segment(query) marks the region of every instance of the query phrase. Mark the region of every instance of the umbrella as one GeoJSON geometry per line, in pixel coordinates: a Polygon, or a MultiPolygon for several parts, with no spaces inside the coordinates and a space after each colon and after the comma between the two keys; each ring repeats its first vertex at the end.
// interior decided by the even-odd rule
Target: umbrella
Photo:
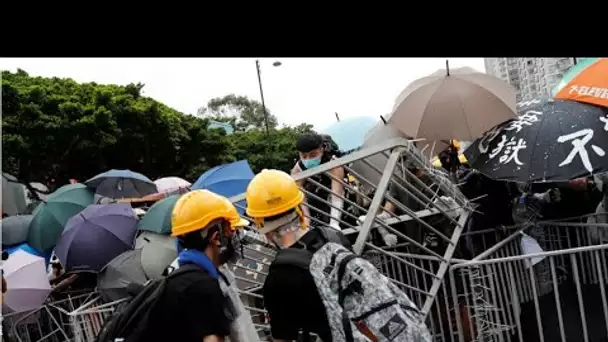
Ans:
{"type": "Polygon", "coordinates": [[[566,72],[562,79],[552,91],[556,99],[568,99],[608,107],[608,58],[584,58],[566,72]]]}
{"type": "MultiPolygon", "coordinates": [[[[254,176],[254,174],[246,160],[242,160],[233,163],[221,165],[213,168],[202,174],[192,186],[192,190],[205,189],[221,195],[228,198],[244,193],[250,181],[254,176]]],[[[245,200],[235,203],[240,214],[245,213],[242,208],[246,206],[245,200]]]]}
{"type": "Polygon", "coordinates": [[[142,197],[157,192],[156,185],[147,177],[139,173],[128,170],[120,170],[112,169],[112,170],[102,173],[86,181],[85,184],[89,187],[94,189],[97,194],[115,199],[129,197],[142,197]]]}
{"type": "MultiPolygon", "coordinates": [[[[389,123],[380,122],[366,134],[362,148],[368,148],[390,139],[397,138],[407,138],[407,136],[393,125],[389,123]]],[[[382,175],[376,171],[371,167],[362,161],[357,161],[353,163],[352,168],[356,173],[372,183],[375,186],[377,186],[382,175]]],[[[365,158],[366,161],[377,168],[382,172],[384,169],[389,158],[383,154],[375,154],[375,155],[365,158]]],[[[364,188],[369,189],[368,183],[360,179],[361,183],[364,188]]]]}
{"type": "Polygon", "coordinates": [[[157,202],[151,206],[139,222],[137,226],[139,230],[151,231],[160,234],[169,235],[171,232],[171,214],[174,206],[180,196],[178,195],[173,195],[157,202]]]}
{"type": "Polygon", "coordinates": [[[519,118],[496,127],[475,142],[465,152],[469,165],[494,179],[527,182],[564,181],[608,170],[608,163],[605,157],[608,146],[608,109],[572,101],[562,100],[534,100],[519,105],[521,109],[519,118]]]}
{"type": "Polygon", "coordinates": [[[177,177],[165,177],[156,180],[153,182],[157,185],[158,192],[169,192],[176,191],[182,189],[188,189],[192,184],[184,179],[177,177]]]}
{"type": "Polygon", "coordinates": [[[24,251],[35,256],[41,257],[45,259],[45,261],[47,264],[50,262],[51,256],[52,253],[50,251],[42,252],[38,250],[37,250],[28,244],[27,243],[23,243],[18,245],[5,248],[4,250],[9,254],[9,256],[17,252],[18,251],[24,251]]]}
{"type": "Polygon", "coordinates": [[[1,223],[2,235],[2,245],[6,246],[18,244],[23,242],[27,240],[28,230],[31,220],[32,222],[33,215],[21,215],[17,216],[12,216],[2,219],[1,223]]]}
{"type": "Polygon", "coordinates": [[[27,205],[25,188],[15,177],[7,173],[2,172],[2,213],[10,215],[16,215],[24,211],[27,205]]]}
{"type": "Polygon", "coordinates": [[[53,247],[56,243],[63,230],[69,218],[83,210],[89,205],[93,203],[93,193],[83,184],[76,183],[63,186],[50,195],[46,203],[41,203],[34,211],[34,216],[30,224],[27,241],[33,247],[41,251],[45,251],[53,247]]]}
{"type": "Polygon", "coordinates": [[[429,76],[416,80],[406,87],[397,98],[391,115],[388,121],[408,136],[414,138],[425,138],[431,146],[434,141],[455,139],[462,140],[474,140],[481,136],[490,129],[508,120],[516,118],[516,91],[507,83],[495,77],[477,72],[469,67],[451,69],[442,69],[429,76]]]}
{"type": "Polygon", "coordinates": [[[7,283],[7,292],[3,301],[3,313],[18,312],[23,312],[37,309],[41,307],[52,290],[47,277],[45,262],[43,258],[28,253],[24,251],[16,251],[3,264],[4,276],[7,283]]]}
{"type": "Polygon", "coordinates": [[[64,232],[59,239],[55,248],[55,254],[67,271],[99,271],[112,259],[123,252],[132,248],[135,236],[137,220],[130,205],[121,203],[105,205],[91,205],[68,221],[64,232]]]}
{"type": "Polygon", "coordinates": [[[339,147],[341,151],[346,152],[359,148],[364,143],[365,134],[379,121],[371,117],[361,116],[363,117],[356,117],[346,118],[329,126],[320,132],[326,134],[332,137],[339,147]]]}
{"type": "Polygon", "coordinates": [[[142,264],[145,274],[150,278],[157,278],[161,276],[165,270],[177,256],[177,246],[175,238],[150,232],[142,232],[138,238],[136,239],[135,248],[142,250],[142,264]]]}
{"type": "Polygon", "coordinates": [[[104,294],[108,301],[115,301],[129,297],[128,288],[132,285],[144,285],[150,279],[146,274],[142,265],[142,249],[129,250],[119,255],[110,261],[99,274],[98,279],[97,289],[104,294]]]}

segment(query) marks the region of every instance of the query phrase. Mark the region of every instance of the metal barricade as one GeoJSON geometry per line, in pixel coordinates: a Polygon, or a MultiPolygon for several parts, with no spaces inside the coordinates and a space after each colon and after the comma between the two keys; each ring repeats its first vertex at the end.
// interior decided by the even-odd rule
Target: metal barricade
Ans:
{"type": "Polygon", "coordinates": [[[451,341],[608,341],[608,306],[606,296],[608,277],[608,242],[595,239],[597,229],[608,229],[608,224],[592,224],[587,222],[593,215],[578,218],[549,222],[537,222],[510,228],[511,235],[471,260],[456,263],[451,267],[449,279],[451,290],[452,307],[459,307],[455,321],[457,330],[451,341]],[[533,242],[530,238],[534,239],[542,250],[529,254],[524,253],[524,246],[530,246],[533,242]]]}
{"type": "MultiPolygon", "coordinates": [[[[341,229],[353,243],[355,252],[370,260],[415,302],[432,325],[436,325],[439,337],[443,325],[441,317],[448,317],[441,303],[434,305],[439,295],[444,302],[449,295],[442,286],[445,274],[453,257],[465,223],[472,209],[470,203],[446,174],[433,167],[414,145],[412,141],[404,139],[392,139],[372,147],[353,152],[344,157],[327,162],[313,169],[302,171],[294,176],[308,200],[303,205],[308,208],[305,213],[313,225],[330,226],[332,209],[341,213],[339,223],[341,229]],[[326,177],[340,184],[343,189],[340,194],[333,190],[320,177],[326,177]],[[332,169],[343,168],[345,175],[344,180],[333,175],[332,169]],[[387,243],[389,233],[395,243],[387,243]],[[342,208],[333,204],[343,202],[342,208]]],[[[231,198],[233,203],[243,200],[246,196],[242,194],[231,198]]],[[[265,263],[270,264],[273,258],[269,256],[265,263]]]]}
{"type": "Polygon", "coordinates": [[[5,335],[4,337],[6,341],[25,342],[39,341],[44,342],[76,341],[88,341],[83,339],[78,340],[74,339],[79,335],[79,328],[73,324],[74,322],[71,313],[84,305],[96,299],[98,295],[89,292],[85,293],[66,293],[61,296],[65,298],[50,301],[38,309],[27,312],[9,314],[3,315],[3,322],[5,335]]]}

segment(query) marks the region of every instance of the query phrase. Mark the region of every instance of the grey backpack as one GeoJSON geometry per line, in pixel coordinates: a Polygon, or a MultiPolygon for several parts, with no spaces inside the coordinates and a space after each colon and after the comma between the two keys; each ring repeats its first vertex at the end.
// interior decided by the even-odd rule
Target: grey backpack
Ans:
{"type": "Polygon", "coordinates": [[[313,277],[322,300],[324,304],[331,329],[333,342],[359,342],[384,341],[431,342],[432,338],[415,304],[386,277],[379,272],[370,262],[358,256],[343,246],[340,240],[330,237],[327,242],[314,251],[298,249],[289,249],[281,250],[273,264],[291,264],[308,270],[313,277]]]}

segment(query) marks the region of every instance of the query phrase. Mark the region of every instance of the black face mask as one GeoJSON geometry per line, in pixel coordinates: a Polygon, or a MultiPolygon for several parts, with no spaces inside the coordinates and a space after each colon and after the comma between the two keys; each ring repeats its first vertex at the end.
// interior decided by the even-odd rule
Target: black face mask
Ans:
{"type": "Polygon", "coordinates": [[[227,263],[233,263],[243,257],[243,246],[241,236],[237,230],[234,235],[229,238],[221,235],[221,243],[219,259],[220,259],[220,265],[227,263]]]}

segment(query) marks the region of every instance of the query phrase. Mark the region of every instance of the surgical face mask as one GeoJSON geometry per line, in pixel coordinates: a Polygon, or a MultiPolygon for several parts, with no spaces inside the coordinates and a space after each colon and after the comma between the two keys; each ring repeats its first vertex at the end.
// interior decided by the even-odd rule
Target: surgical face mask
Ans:
{"type": "Polygon", "coordinates": [[[321,157],[317,157],[319,158],[307,159],[302,159],[302,162],[304,166],[308,169],[313,168],[320,165],[321,163],[321,157]]]}

